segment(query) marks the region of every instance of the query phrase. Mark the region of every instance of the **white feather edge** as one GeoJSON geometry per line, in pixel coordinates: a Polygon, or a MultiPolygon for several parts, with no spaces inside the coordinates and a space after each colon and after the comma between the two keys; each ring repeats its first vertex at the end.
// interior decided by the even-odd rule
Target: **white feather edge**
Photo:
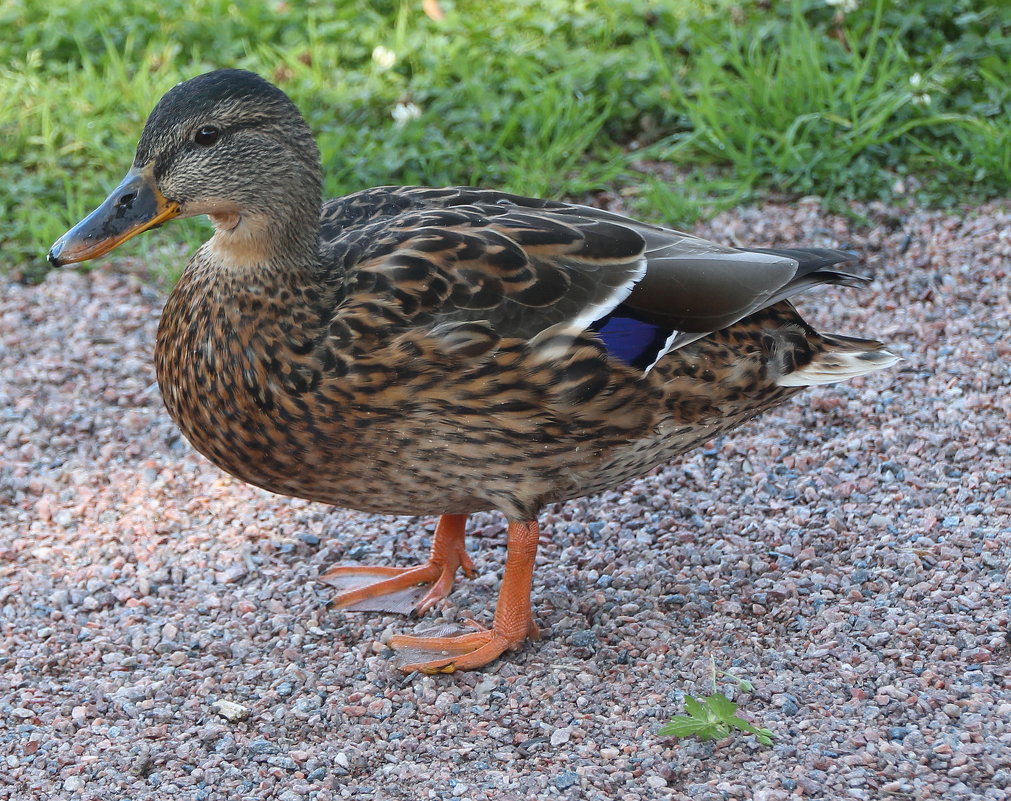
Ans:
{"type": "Polygon", "coordinates": [[[583,331],[597,320],[605,316],[614,309],[630,295],[635,285],[645,276],[648,264],[647,259],[643,254],[636,262],[636,271],[629,279],[613,289],[612,292],[596,303],[586,307],[578,316],[570,321],[568,325],[583,331]]]}
{"type": "Polygon", "coordinates": [[[810,364],[786,374],[777,379],[776,384],[785,387],[800,387],[839,382],[892,366],[903,359],[886,350],[847,352],[832,351],[822,354],[814,359],[810,364]]]}
{"type": "MultiPolygon", "coordinates": [[[[603,317],[614,309],[629,296],[637,283],[645,276],[648,266],[648,258],[644,256],[638,260],[638,267],[635,274],[627,281],[619,286],[609,295],[598,303],[588,307],[574,320],[569,324],[573,329],[584,330],[597,320],[603,317]]],[[[683,336],[683,332],[675,330],[666,341],[654,360],[643,373],[647,374],[671,348],[679,336],[683,336]]],[[[699,334],[683,344],[705,336],[707,334],[699,334]]]]}
{"type": "Polygon", "coordinates": [[[646,376],[666,354],[671,351],[676,343],[681,347],[709,335],[707,332],[690,334],[675,329],[658,352],[653,362],[643,371],[646,376]]]}

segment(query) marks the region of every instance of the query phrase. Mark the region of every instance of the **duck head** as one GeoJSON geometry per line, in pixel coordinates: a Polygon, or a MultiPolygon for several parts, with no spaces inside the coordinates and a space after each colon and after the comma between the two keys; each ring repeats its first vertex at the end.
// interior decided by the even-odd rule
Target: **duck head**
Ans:
{"type": "Polygon", "coordinates": [[[208,214],[216,229],[209,244],[220,262],[240,267],[316,257],[322,182],[319,153],[311,132],[296,106],[281,90],[249,71],[217,70],[178,84],[161,98],[145,124],[131,169],[105,202],[53,244],[47,258],[56,267],[97,258],[136,235],[174,218],[208,214]]]}

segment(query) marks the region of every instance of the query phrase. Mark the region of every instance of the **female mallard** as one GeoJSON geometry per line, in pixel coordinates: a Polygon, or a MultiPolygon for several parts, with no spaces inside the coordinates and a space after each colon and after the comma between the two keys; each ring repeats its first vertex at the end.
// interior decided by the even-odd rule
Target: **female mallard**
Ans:
{"type": "Polygon", "coordinates": [[[308,126],[285,93],[249,71],[220,70],[180,83],[160,100],[145,125],[130,172],[104,203],[53,245],[48,258],[56,266],[92,259],[169,218],[208,214],[216,231],[194,255],[164,308],[156,345],[157,377],[169,412],[193,446],[224,471],[275,492],[382,514],[441,514],[430,559],[418,568],[337,567],[325,577],[358,586],[335,596],[337,607],[379,608],[409,587],[432,585],[415,609],[423,613],[450,591],[457,568],[473,570],[463,544],[467,514],[496,508],[509,518],[507,563],[492,627],[455,637],[394,637],[389,645],[409,654],[403,669],[442,672],[480,667],[537,633],[529,602],[538,535],[536,516],[544,505],[613,488],[782,402],[806,385],[837,381],[886,367],[897,360],[877,342],[818,334],[803,321],[787,298],[820,283],[859,285],[865,280],[830,268],[850,255],[836,250],[739,250],[597,209],[471,188],[381,187],[321,203],[321,159],[308,126]]]}

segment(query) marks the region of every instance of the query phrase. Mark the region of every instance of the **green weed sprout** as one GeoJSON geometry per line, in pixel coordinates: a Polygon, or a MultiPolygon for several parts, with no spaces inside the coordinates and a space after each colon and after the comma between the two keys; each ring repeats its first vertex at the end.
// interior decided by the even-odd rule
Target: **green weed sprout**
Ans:
{"type": "Polygon", "coordinates": [[[699,699],[686,694],[684,701],[687,715],[676,715],[658,731],[659,735],[681,738],[695,736],[702,740],[716,740],[725,738],[735,731],[753,735],[763,745],[771,745],[774,736],[771,730],[757,727],[737,715],[738,705],[716,689],[716,675],[727,677],[734,681],[742,692],[750,692],[753,688],[751,683],[728,672],[716,670],[715,662],[711,657],[711,671],[712,693],[699,699]]]}

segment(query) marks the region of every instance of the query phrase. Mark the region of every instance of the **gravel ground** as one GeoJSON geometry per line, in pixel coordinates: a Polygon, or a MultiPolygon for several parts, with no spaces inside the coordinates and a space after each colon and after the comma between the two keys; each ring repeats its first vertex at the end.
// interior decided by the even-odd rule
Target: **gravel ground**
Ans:
{"type": "MultiPolygon", "coordinates": [[[[232,480],[191,451],[162,410],[150,362],[162,296],[134,272],[54,273],[42,286],[0,285],[0,625],[0,799],[122,800],[479,799],[995,799],[1011,798],[1011,674],[1008,637],[1011,461],[1011,214],[995,205],[964,216],[860,206],[872,225],[859,229],[806,203],[724,213],[699,232],[725,241],[857,247],[877,279],[867,291],[826,289],[799,300],[806,317],[824,330],[880,337],[907,361],[884,373],[810,391],[780,410],[614,493],[549,509],[541,520],[548,543],[540,555],[533,596],[545,639],[472,674],[406,677],[392,668],[383,638],[427,624],[395,616],[327,611],[317,576],[336,561],[373,560],[402,564],[425,556],[434,521],[370,516],[274,496],[232,480]],[[772,748],[740,735],[715,743],[657,737],[658,726],[683,709],[683,693],[707,693],[710,659],[756,686],[740,700],[743,715],[777,734],[772,748]]],[[[462,581],[433,619],[490,615],[504,554],[504,521],[478,514],[471,546],[481,578],[462,581]]]]}

